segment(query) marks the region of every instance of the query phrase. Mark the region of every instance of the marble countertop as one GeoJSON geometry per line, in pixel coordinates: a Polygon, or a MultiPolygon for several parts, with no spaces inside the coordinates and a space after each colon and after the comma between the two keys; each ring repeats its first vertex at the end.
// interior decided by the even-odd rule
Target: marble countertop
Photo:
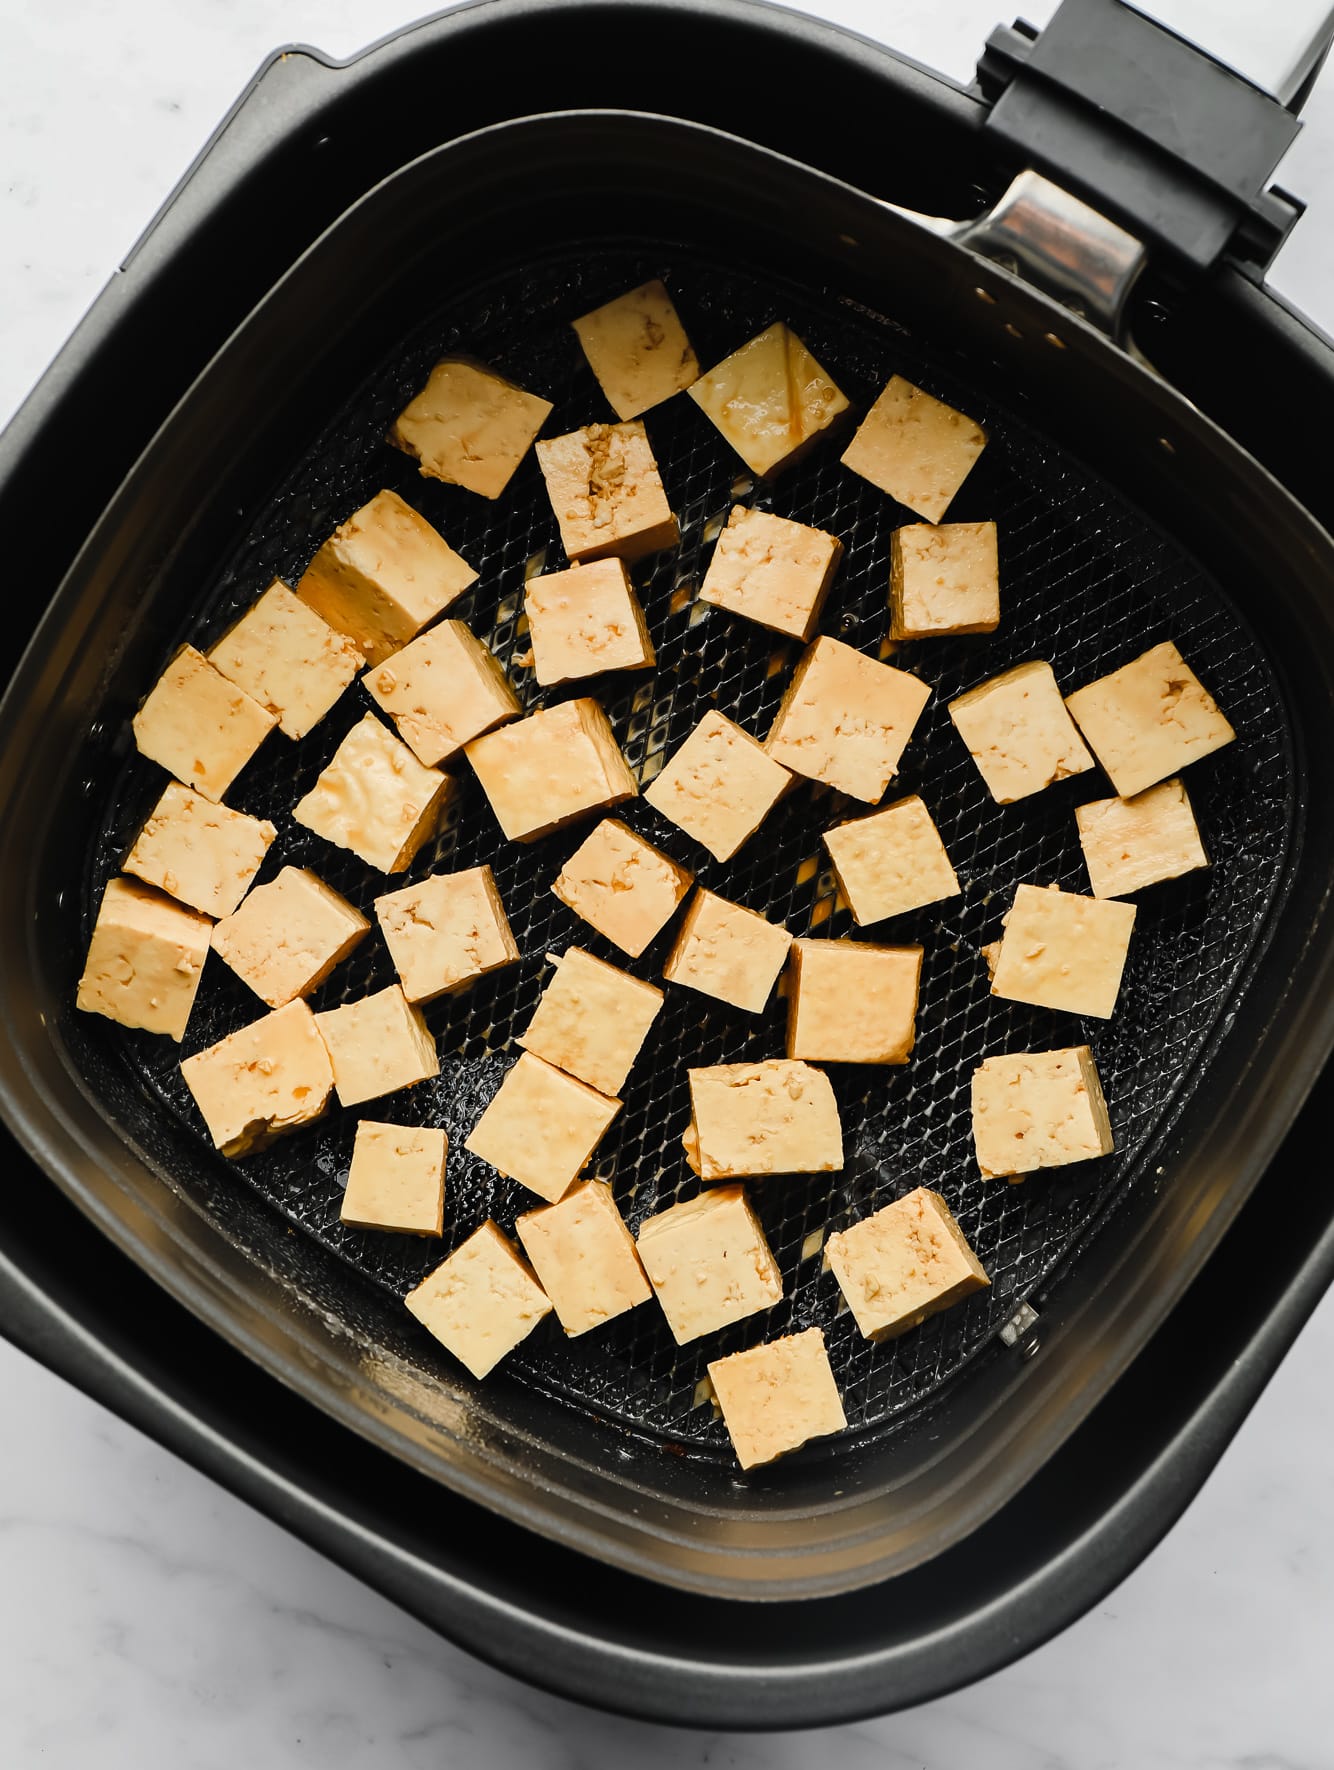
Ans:
{"type": "MultiPolygon", "coordinates": [[[[1334,1632],[1334,1438],[1329,1431],[1328,1372],[1334,1364],[1334,1297],[1323,1304],[1193,1507],[1151,1558],[1090,1615],[1017,1665],[965,1691],[910,1712],[815,1737],[690,1735],[598,1715],[535,1692],[473,1661],[3,1343],[0,1370],[8,1424],[0,1467],[0,1764],[6,1770],[205,1770],[240,1763],[253,1770],[310,1764],[328,1770],[467,1765],[492,1770],[677,1765],[796,1770],[834,1753],[843,1770],[950,1770],[964,1763],[1009,1770],[1318,1770],[1332,1764],[1329,1654],[1334,1632]]],[[[267,50],[288,39],[346,55],[411,17],[399,0],[269,0],[0,0],[0,424],[10,415],[267,50]]],[[[1334,331],[1334,75],[1326,74],[1307,109],[1308,126],[1280,177],[1315,204],[1280,258],[1274,282],[1334,331]]],[[[811,7],[963,78],[1006,0],[833,0],[811,7]]],[[[1053,7],[1045,0],[1025,10],[1039,24],[1053,7]]]]}

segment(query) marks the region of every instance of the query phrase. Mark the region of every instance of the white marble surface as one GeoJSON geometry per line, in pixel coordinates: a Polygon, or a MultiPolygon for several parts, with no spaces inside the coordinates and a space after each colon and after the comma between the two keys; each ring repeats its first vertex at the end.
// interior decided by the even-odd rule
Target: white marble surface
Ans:
{"type": "MultiPolygon", "coordinates": [[[[0,1460],[0,1767],[4,1770],[177,1770],[471,1766],[486,1770],[682,1765],[796,1770],[829,1755],[848,1770],[1036,1770],[1323,1770],[1334,1763],[1329,1663],[1334,1634],[1334,1440],[1329,1429],[1328,1373],[1334,1362],[1334,1299],[1318,1313],[1197,1502],[1159,1551],[1094,1613],[1018,1665],[967,1691],[900,1716],[816,1737],[691,1736],[600,1716],[536,1693],[470,1660],[26,1359],[0,1345],[6,1428],[0,1460]]],[[[393,0],[46,0],[0,0],[0,422],[10,414],[264,53],[281,40],[305,40],[345,55],[409,17],[393,0]]],[[[1334,78],[1325,78],[1284,179],[1317,204],[1284,254],[1275,280],[1334,330],[1334,78]]],[[[832,0],[817,9],[963,76],[1005,0],[832,0]]],[[[1039,22],[1051,11],[1046,0],[1025,10],[1039,22]]]]}

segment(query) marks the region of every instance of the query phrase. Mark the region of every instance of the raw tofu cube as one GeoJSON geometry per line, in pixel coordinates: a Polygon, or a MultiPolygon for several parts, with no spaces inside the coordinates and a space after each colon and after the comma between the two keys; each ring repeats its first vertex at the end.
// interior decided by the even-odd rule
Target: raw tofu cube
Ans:
{"type": "Polygon", "coordinates": [[[856,922],[862,926],[960,894],[959,881],[931,816],[920,796],[911,795],[864,817],[835,826],[822,837],[841,890],[856,922]]]}
{"type": "Polygon", "coordinates": [[[844,549],[836,535],[778,516],[736,504],[720,536],[699,592],[699,599],[805,643],[811,639],[844,549]]]}
{"type": "Polygon", "coordinates": [[[902,1198],[826,1240],[826,1256],[862,1335],[876,1341],[894,1338],[990,1282],[944,1199],[932,1190],[920,1186],[902,1198]]]}
{"type": "Polygon", "coordinates": [[[317,1121],[327,1108],[335,1082],[329,1054],[307,1003],[298,1000],[264,1016],[182,1062],[180,1070],[216,1146],[226,1156],[239,1157],[261,1149],[281,1135],[317,1121]]]}
{"type": "Polygon", "coordinates": [[[637,783],[616,743],[605,713],[595,700],[584,697],[541,710],[470,743],[465,750],[506,838],[513,841],[533,841],[591,812],[615,806],[637,795],[637,783]]]}
{"type": "Polygon", "coordinates": [[[213,948],[228,966],[271,1008],[278,1008],[295,999],[309,995],[356,948],[371,926],[360,912],[308,870],[288,865],[270,882],[253,889],[236,910],[213,929],[213,948]]]}
{"type": "Polygon", "coordinates": [[[792,945],[787,1056],[815,1061],[899,1064],[907,1062],[913,1047],[922,948],[877,946],[852,940],[796,939],[792,945]]]}
{"type": "Polygon", "coordinates": [[[985,445],[987,433],[973,420],[899,376],[893,376],[874,403],[842,456],[842,463],[930,523],[939,523],[985,445]]]}
{"type": "Polygon", "coordinates": [[[634,1242],[615,1203],[610,1186],[595,1180],[576,1185],[562,1200],[517,1217],[516,1232],[567,1336],[582,1335],[649,1299],[652,1292],[637,1255],[634,1242]]]}
{"type": "Polygon", "coordinates": [[[776,1304],[783,1296],[781,1274],[742,1186],[722,1186],[673,1206],[647,1219],[640,1228],[637,1245],[640,1257],[677,1343],[682,1345],[776,1304]]]}
{"type": "Polygon", "coordinates": [[[688,1069],[693,1112],[686,1154],[694,1153],[701,1178],[707,1181],[738,1179],[750,1175],[831,1172],[843,1167],[841,1124],[833,1091],[827,1075],[802,1061],[774,1060],[688,1069]]]}
{"type": "Polygon", "coordinates": [[[634,958],[640,955],[666,924],[689,892],[694,877],[617,819],[603,819],[564,865],[552,888],[555,895],[587,923],[634,958]]]}
{"type": "Polygon", "coordinates": [[[680,531],[665,494],[643,423],[635,420],[613,425],[597,423],[537,444],[536,452],[566,554],[573,564],[615,555],[629,562],[677,543],[680,531]]]}
{"type": "Polygon", "coordinates": [[[506,1076],[465,1143],[467,1150],[553,1204],[564,1197],[623,1105],[526,1051],[506,1076]]]}
{"type": "Polygon", "coordinates": [[[75,1000],[80,1010],[101,1014],[120,1024],[170,1036],[179,1043],[183,1037],[209,947],[212,924],[208,918],[131,879],[113,878],[105,887],[75,1000]]]}
{"type": "Polygon", "coordinates": [[[551,1305],[523,1257],[492,1221],[488,1220],[405,1298],[406,1307],[422,1325],[478,1379],[484,1378],[507,1353],[521,1343],[551,1310],[551,1305]]]}
{"type": "Polygon", "coordinates": [[[1093,894],[1100,898],[1119,898],[1210,864],[1182,780],[1172,778],[1131,797],[1098,800],[1076,808],[1076,818],[1093,894]]]}
{"type": "Polygon", "coordinates": [[[1090,1047],[1084,1046],[1043,1052],[1005,1055],[984,1060],[972,1077],[972,1111],[975,1146],[980,1169],[984,1178],[1020,1176],[1040,1168],[1074,1163],[1110,1153],[1115,1146],[1106,1106],[1090,1047]]]}
{"type": "Polygon", "coordinates": [[[664,1001],[663,992],[573,946],[562,956],[519,1045],[608,1096],[618,1094],[664,1001]]]}
{"type": "Polygon", "coordinates": [[[394,719],[399,734],[422,763],[432,767],[453,760],[468,742],[521,715],[521,706],[496,657],[459,621],[445,619],[366,674],[364,683],[373,700],[394,719]]]}
{"type": "Polygon", "coordinates": [[[785,962],[793,939],[788,931],[759,914],[700,888],[689,907],[664,968],[663,977],[754,1014],[763,1010],[785,962]]]}
{"type": "Polygon", "coordinates": [[[770,756],[794,772],[824,782],[849,796],[874,803],[883,796],[931,691],[919,678],[873,659],[835,639],[820,636],[806,651],[784,696],[765,746],[770,756]]]}
{"type": "Polygon", "coordinates": [[[688,387],[698,378],[699,364],[664,284],[655,278],[572,322],[586,357],[618,420],[633,419],[688,387]]]}
{"type": "Polygon", "coordinates": [[[656,658],[643,613],[622,559],[608,558],[530,580],[526,586],[524,606],[529,622],[535,673],[538,684],[549,686],[614,670],[633,670],[652,666],[656,658]]]}
{"type": "Polygon", "coordinates": [[[798,460],[848,410],[851,403],[807,349],[802,340],[779,321],[743,345],[693,384],[688,392],[752,472],[768,479],[798,460]]]}
{"type": "Polygon", "coordinates": [[[277,832],[272,824],[224,806],[176,782],[171,782],[146,821],[124,863],[124,870],[207,915],[218,917],[227,916],[237,907],[258,871],[277,832]]]}
{"type": "Polygon", "coordinates": [[[478,978],[518,961],[520,955],[489,865],[450,874],[437,874],[375,899],[375,914],[409,1002],[429,1002],[444,994],[467,987],[478,978]]]}
{"type": "Polygon", "coordinates": [[[844,1430],[847,1423],[820,1329],[811,1328],[709,1363],[708,1372],[741,1468],[748,1469],[770,1463],[815,1438],[844,1430]]]}
{"type": "Polygon", "coordinates": [[[910,525],[896,530],[891,538],[890,633],[894,639],[908,640],[946,634],[972,634],[994,631],[1000,620],[996,523],[986,521],[972,524],[910,525]]]}
{"type": "Polygon", "coordinates": [[[1066,704],[1120,797],[1131,797],[1231,742],[1236,733],[1171,641],[1154,646],[1130,663],[1068,695],[1066,704]]]}
{"type": "Polygon", "coordinates": [[[720,861],[729,860],[757,830],[774,806],[792,784],[792,773],[765,753],[764,746],[716,710],[707,712],[645,791],[644,797],[659,813],[696,840],[720,861]]]}
{"type": "Polygon", "coordinates": [[[357,1124],[353,1156],[340,1212],[341,1221],[357,1227],[432,1236],[443,1235],[447,1139],[445,1130],[432,1127],[409,1127],[366,1121],[357,1124]]]}
{"type": "Polygon", "coordinates": [[[280,580],[276,580],[210,651],[207,660],[223,675],[277,717],[281,731],[294,740],[305,736],[328,712],[364,665],[364,656],[352,640],[336,630],[280,580]]]}
{"type": "Polygon", "coordinates": [[[435,1043],[419,1009],[409,1003],[397,983],[352,1003],[315,1015],[316,1026],[329,1051],[340,1105],[351,1106],[412,1086],[440,1073],[435,1043]]]}
{"type": "Polygon", "coordinates": [[[1062,779],[1094,767],[1093,760],[1068,713],[1050,664],[1037,659],[1013,668],[975,687],[948,704],[949,715],[969,750],[994,800],[1006,805],[1029,796],[1062,779]]]}
{"type": "Polygon", "coordinates": [[[1136,913],[1135,905],[1021,884],[1005,917],[992,980],[992,995],[1039,1006],[1104,1019],[1113,1014],[1136,913]]]}
{"type": "Polygon", "coordinates": [[[293,807],[292,818],[330,843],[350,850],[371,867],[389,874],[407,868],[425,842],[437,832],[440,818],[456,786],[451,777],[425,765],[370,712],[351,729],[309,792],[293,807]]]}
{"type": "Polygon", "coordinates": [[[493,370],[462,357],[445,358],[434,367],[423,390],[403,410],[390,431],[389,440],[417,459],[421,473],[495,499],[503,492],[553,408],[551,402],[522,389],[493,370]]]}
{"type": "Polygon", "coordinates": [[[181,647],[131,722],[138,750],[212,801],[219,801],[277,722],[276,716],[221,673],[191,645],[181,647]]]}

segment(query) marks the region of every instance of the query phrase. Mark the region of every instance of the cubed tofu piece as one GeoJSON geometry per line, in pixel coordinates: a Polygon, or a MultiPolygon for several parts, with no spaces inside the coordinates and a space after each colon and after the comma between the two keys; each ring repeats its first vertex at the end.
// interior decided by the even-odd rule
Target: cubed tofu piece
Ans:
{"type": "Polygon", "coordinates": [[[639,957],[670,919],[689,892],[694,876],[617,819],[604,818],[564,865],[552,888],[555,895],[585,922],[632,957],[639,957]]]}
{"type": "Polygon", "coordinates": [[[979,1168],[984,1178],[1021,1176],[1041,1168],[1078,1162],[1112,1153],[1114,1142],[1107,1109],[1090,1047],[1084,1046],[1042,1052],[1004,1055],[986,1059],[973,1074],[971,1091],[974,1139],[979,1168]]]}
{"type": "Polygon", "coordinates": [[[843,1167],[841,1123],[831,1084],[824,1073],[799,1060],[774,1059],[747,1063],[688,1069],[692,1105],[691,1140],[700,1177],[708,1182],[774,1174],[833,1172],[843,1167]]]}
{"type": "Polygon", "coordinates": [[[664,1002],[663,991],[573,946],[561,957],[524,1034],[517,1041],[521,1046],[608,1096],[619,1093],[664,1002]]]}
{"type": "Polygon", "coordinates": [[[373,700],[393,719],[399,734],[422,763],[433,767],[453,760],[470,741],[520,716],[522,707],[498,660],[461,621],[443,620],[366,674],[363,681],[373,700]]]}
{"type": "Polygon", "coordinates": [[[551,401],[524,390],[495,371],[464,357],[449,357],[435,365],[424,388],[399,415],[390,432],[389,441],[417,459],[422,475],[461,486],[494,501],[504,491],[553,408],[551,401]]]}
{"type": "Polygon", "coordinates": [[[124,1026],[170,1036],[179,1043],[183,1037],[208,952],[212,926],[210,919],[131,879],[111,878],[104,891],[75,1000],[79,1010],[100,1014],[124,1026]]]}
{"type": "Polygon", "coordinates": [[[364,666],[363,654],[353,641],[335,629],[280,580],[276,580],[208,653],[208,662],[277,718],[281,731],[294,740],[304,737],[326,714],[364,666]]]}
{"type": "Polygon", "coordinates": [[[1171,640],[1154,646],[1128,664],[1067,696],[1066,705],[1120,797],[1131,797],[1233,741],[1235,731],[1171,640]]]}
{"type": "Polygon", "coordinates": [[[773,759],[797,773],[821,781],[855,798],[874,803],[883,795],[931,693],[929,686],[914,675],[873,659],[838,640],[821,636],[810,646],[799,663],[773,723],[765,747],[773,759]]]}
{"type": "Polygon", "coordinates": [[[939,523],[987,443],[986,431],[975,421],[897,375],[891,378],[868,412],[841,458],[844,465],[929,522],[939,523]]]}
{"type": "Polygon", "coordinates": [[[1005,916],[992,976],[992,995],[1074,1014],[1107,1019],[1114,1010],[1136,914],[1135,905],[1021,883],[1005,916]]]}
{"type": "Polygon", "coordinates": [[[334,1073],[328,1051],[306,1002],[298,1000],[264,1016],[182,1062],[181,1072],[216,1146],[225,1156],[240,1157],[257,1151],[284,1134],[318,1121],[327,1108],[334,1085],[334,1073]]]}
{"type": "Polygon", "coordinates": [[[853,940],[799,939],[793,941],[788,994],[787,1057],[814,1061],[883,1064],[906,1064],[912,1051],[923,948],[878,946],[853,940]]]}
{"type": "Polygon", "coordinates": [[[524,1052],[509,1072],[464,1144],[468,1151],[553,1204],[564,1197],[623,1105],[621,1100],[607,1097],[531,1053],[524,1052]]]}
{"type": "Polygon", "coordinates": [[[970,523],[906,525],[891,536],[890,634],[893,639],[908,640],[953,634],[975,634],[995,631],[1000,620],[997,532],[994,521],[970,523]]]}
{"type": "Polygon", "coordinates": [[[843,1231],[829,1235],[825,1254],[861,1333],[874,1342],[894,1338],[991,1282],[943,1198],[932,1190],[920,1187],[843,1231]]]}
{"type": "Polygon", "coordinates": [[[652,1293],[635,1248],[635,1243],[615,1203],[610,1186],[597,1180],[577,1184],[562,1200],[517,1217],[516,1234],[568,1337],[580,1336],[648,1300],[652,1293]]]}
{"type": "Polygon", "coordinates": [[[253,889],[232,914],[219,922],[213,932],[213,948],[223,960],[270,1008],[278,1008],[295,999],[309,995],[354,950],[371,927],[368,919],[309,870],[287,865],[271,882],[253,889]]]}
{"type": "Polygon", "coordinates": [[[618,424],[592,424],[565,435],[537,443],[536,451],[565,551],[572,564],[616,556],[629,562],[678,543],[679,527],[667,499],[643,423],[635,420],[618,424]]]}
{"type": "Polygon", "coordinates": [[[662,972],[666,979],[715,998],[752,1014],[763,1011],[788,955],[793,938],[787,929],[700,887],[690,905],[662,972]]]}
{"type": "Polygon", "coordinates": [[[1080,839],[1094,896],[1101,898],[1121,898],[1210,864],[1182,780],[1172,778],[1130,797],[1094,801],[1075,809],[1080,839]]]}
{"type": "Polygon", "coordinates": [[[731,859],[758,828],[793,782],[792,772],[771,758],[759,742],[719,712],[708,711],[646,789],[643,797],[664,817],[691,836],[720,861],[731,859]]]}
{"type": "Polygon", "coordinates": [[[876,922],[960,894],[959,882],[929,810],[919,796],[911,795],[864,817],[835,826],[822,836],[838,882],[858,926],[876,922]]]}
{"type": "Polygon", "coordinates": [[[421,1324],[480,1381],[508,1353],[518,1346],[551,1311],[551,1304],[525,1260],[493,1221],[488,1220],[405,1298],[406,1307],[421,1324]]]}
{"type": "Polygon", "coordinates": [[[634,593],[625,564],[620,558],[607,558],[528,580],[523,607],[528,617],[535,675],[540,686],[551,686],[611,671],[643,669],[654,665],[655,654],[642,609],[634,593]]]}
{"type": "Polygon", "coordinates": [[[375,914],[408,1001],[420,1004],[468,986],[477,979],[517,961],[520,956],[489,864],[450,874],[437,874],[375,899],[375,914]]]}
{"type": "Polygon", "coordinates": [[[410,1003],[397,983],[358,1000],[316,1015],[316,1026],[330,1053],[339,1103],[350,1107],[415,1085],[440,1073],[435,1042],[419,1009],[410,1003]]]}
{"type": "Polygon", "coordinates": [[[848,399],[797,336],[783,322],[776,322],[732,353],[694,383],[688,392],[754,475],[769,479],[802,457],[851,406],[848,399]]]}
{"type": "Polygon", "coordinates": [[[779,633],[807,643],[812,638],[844,549],[841,540],[832,534],[776,515],[736,504],[719,538],[699,591],[699,600],[721,607],[779,633]]]}
{"type": "Polygon", "coordinates": [[[699,377],[699,364],[663,282],[655,278],[571,322],[591,368],[618,420],[634,419],[688,387],[699,377]]]}
{"type": "Polygon", "coordinates": [[[644,1221],[637,1238],[639,1255],[677,1344],[683,1345],[775,1305],[783,1296],[781,1273],[742,1186],[722,1186],[672,1206],[644,1221]]]}
{"type": "Polygon", "coordinates": [[[186,644],[178,652],[131,721],[138,750],[212,801],[220,801],[234,780],[278,721],[275,715],[225,676],[194,647],[186,644]]]}
{"type": "Polygon", "coordinates": [[[617,745],[605,713],[595,699],[581,698],[546,708],[471,742],[465,751],[504,834],[511,841],[534,841],[596,810],[612,808],[637,795],[637,782],[617,745]]]}
{"type": "Polygon", "coordinates": [[[356,1227],[438,1237],[443,1234],[447,1149],[447,1132],[437,1127],[408,1127],[362,1120],[356,1127],[353,1156],[340,1212],[341,1221],[356,1227]]]}
{"type": "Polygon", "coordinates": [[[707,1371],[741,1467],[746,1470],[775,1461],[815,1438],[844,1430],[847,1422],[820,1328],[814,1327],[711,1362],[707,1371]]]}
{"type": "Polygon", "coordinates": [[[1035,659],[987,680],[949,703],[948,711],[996,803],[1009,804],[1038,792],[1056,782],[1094,767],[1093,759],[1068,713],[1050,663],[1035,659]]]}
{"type": "Polygon", "coordinates": [[[242,900],[277,833],[269,822],[222,805],[176,781],[171,782],[143,826],[124,864],[124,870],[193,908],[214,917],[228,916],[242,900]]]}
{"type": "Polygon", "coordinates": [[[436,834],[443,813],[456,787],[452,777],[425,765],[370,712],[351,729],[309,792],[293,806],[292,819],[331,843],[349,850],[371,867],[388,874],[407,869],[425,842],[436,834]]]}

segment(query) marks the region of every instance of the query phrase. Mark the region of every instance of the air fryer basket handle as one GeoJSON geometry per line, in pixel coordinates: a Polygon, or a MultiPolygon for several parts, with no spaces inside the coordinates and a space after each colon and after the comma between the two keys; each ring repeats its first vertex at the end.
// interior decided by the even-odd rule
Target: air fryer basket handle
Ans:
{"type": "Polygon", "coordinates": [[[1128,6],[1237,73],[1295,113],[1301,110],[1334,39],[1334,4],[1329,0],[1285,0],[1276,8],[1261,7],[1256,0],[1122,0],[1128,6]]]}

